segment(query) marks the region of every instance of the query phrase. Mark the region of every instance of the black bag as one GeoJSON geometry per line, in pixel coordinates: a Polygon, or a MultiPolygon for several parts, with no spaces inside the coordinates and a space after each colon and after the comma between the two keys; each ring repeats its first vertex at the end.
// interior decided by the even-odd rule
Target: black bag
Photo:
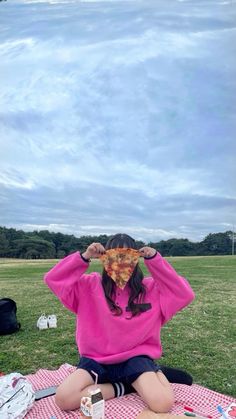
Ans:
{"type": "Polygon", "coordinates": [[[17,321],[16,314],[17,309],[15,301],[9,298],[2,298],[4,299],[0,299],[0,335],[4,335],[13,333],[19,330],[21,326],[17,321]]]}

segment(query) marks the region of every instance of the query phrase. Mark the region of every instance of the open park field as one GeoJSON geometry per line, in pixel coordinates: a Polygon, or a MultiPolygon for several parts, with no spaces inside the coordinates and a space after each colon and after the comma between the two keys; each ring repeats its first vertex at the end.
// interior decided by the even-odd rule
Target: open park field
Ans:
{"type": "MultiPolygon", "coordinates": [[[[177,257],[167,258],[177,272],[187,278],[196,294],[196,299],[191,305],[177,315],[164,327],[162,332],[163,356],[159,363],[184,369],[191,373],[194,378],[194,382],[225,394],[236,396],[236,353],[235,349],[236,335],[235,327],[236,265],[236,256],[212,256],[210,257],[177,257]]],[[[54,260],[30,260],[0,259],[0,296],[14,299],[17,303],[17,317],[22,326],[20,332],[10,335],[0,337],[0,371],[6,373],[17,371],[25,374],[33,372],[40,368],[55,369],[65,362],[76,364],[78,360],[78,355],[74,337],[75,321],[75,316],[64,308],[43,282],[43,275],[58,261],[54,260]],[[36,326],[37,319],[42,313],[49,314],[56,314],[58,318],[58,328],[39,331],[36,326]]],[[[101,271],[101,265],[99,261],[94,261],[90,264],[89,271],[101,271]]],[[[147,274],[146,267],[140,262],[145,274],[147,274]]]]}

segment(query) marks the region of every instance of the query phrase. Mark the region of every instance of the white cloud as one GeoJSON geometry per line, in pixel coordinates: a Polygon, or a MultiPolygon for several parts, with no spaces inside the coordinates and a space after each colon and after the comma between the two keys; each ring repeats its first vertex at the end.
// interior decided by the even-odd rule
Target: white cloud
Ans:
{"type": "Polygon", "coordinates": [[[35,185],[34,185],[33,181],[27,178],[28,179],[23,179],[22,176],[19,178],[15,176],[11,173],[11,174],[4,173],[0,173],[0,184],[2,184],[7,187],[11,188],[28,189],[33,189],[35,185]]]}
{"type": "Polygon", "coordinates": [[[234,139],[235,127],[235,61],[232,52],[235,37],[232,22],[232,15],[227,6],[223,9],[220,2],[192,7],[172,2],[171,7],[163,0],[157,9],[155,2],[108,2],[99,4],[72,2],[65,4],[6,2],[1,17],[4,21],[0,51],[2,78],[0,124],[1,161],[0,192],[4,222],[29,229],[39,226],[64,232],[113,232],[123,228],[143,238],[178,236],[182,234],[199,237],[208,225],[213,229],[227,227],[233,218],[235,189],[234,139]]]}

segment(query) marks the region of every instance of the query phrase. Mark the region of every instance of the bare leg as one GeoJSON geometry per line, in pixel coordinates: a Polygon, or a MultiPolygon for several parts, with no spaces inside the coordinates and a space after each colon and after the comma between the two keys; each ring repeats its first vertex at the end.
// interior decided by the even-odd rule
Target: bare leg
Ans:
{"type": "Polygon", "coordinates": [[[172,407],[174,403],[174,394],[171,386],[167,379],[161,371],[156,372],[145,372],[138,377],[132,384],[132,385],[145,403],[146,403],[151,410],[158,413],[165,413],[169,411],[172,407]]]}
{"type": "MultiPolygon", "coordinates": [[[[81,399],[84,396],[88,396],[88,389],[94,388],[94,381],[89,373],[85,370],[81,369],[77,369],[77,370],[68,376],[64,381],[57,389],[55,397],[55,401],[58,406],[61,410],[73,410],[79,408],[81,399]]],[[[99,388],[101,389],[103,396],[105,400],[115,397],[113,386],[108,383],[106,384],[99,384],[99,388]]]]}

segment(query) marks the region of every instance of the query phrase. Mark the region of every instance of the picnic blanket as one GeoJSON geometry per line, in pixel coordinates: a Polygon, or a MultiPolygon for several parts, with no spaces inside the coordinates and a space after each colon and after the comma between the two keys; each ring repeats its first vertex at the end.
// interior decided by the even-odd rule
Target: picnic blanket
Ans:
{"type": "MultiPolygon", "coordinates": [[[[213,391],[196,384],[190,386],[178,384],[172,384],[174,390],[176,402],[171,412],[175,414],[183,414],[185,405],[191,406],[196,410],[200,410],[206,412],[215,419],[219,418],[220,416],[216,409],[219,404],[226,410],[229,405],[234,402],[236,403],[236,399],[213,391]]],[[[140,412],[144,410],[147,406],[136,393],[132,393],[119,398],[109,400],[105,402],[105,419],[136,419],[140,412]]],[[[54,395],[35,402],[33,407],[26,416],[26,419],[49,419],[54,416],[58,419],[84,419],[79,410],[64,412],[57,407],[54,400],[54,395]]],[[[34,390],[37,390],[54,385],[58,385],[71,373],[75,371],[75,367],[69,364],[64,364],[57,370],[53,370],[40,369],[34,374],[27,375],[27,378],[32,384],[34,390]]]]}

